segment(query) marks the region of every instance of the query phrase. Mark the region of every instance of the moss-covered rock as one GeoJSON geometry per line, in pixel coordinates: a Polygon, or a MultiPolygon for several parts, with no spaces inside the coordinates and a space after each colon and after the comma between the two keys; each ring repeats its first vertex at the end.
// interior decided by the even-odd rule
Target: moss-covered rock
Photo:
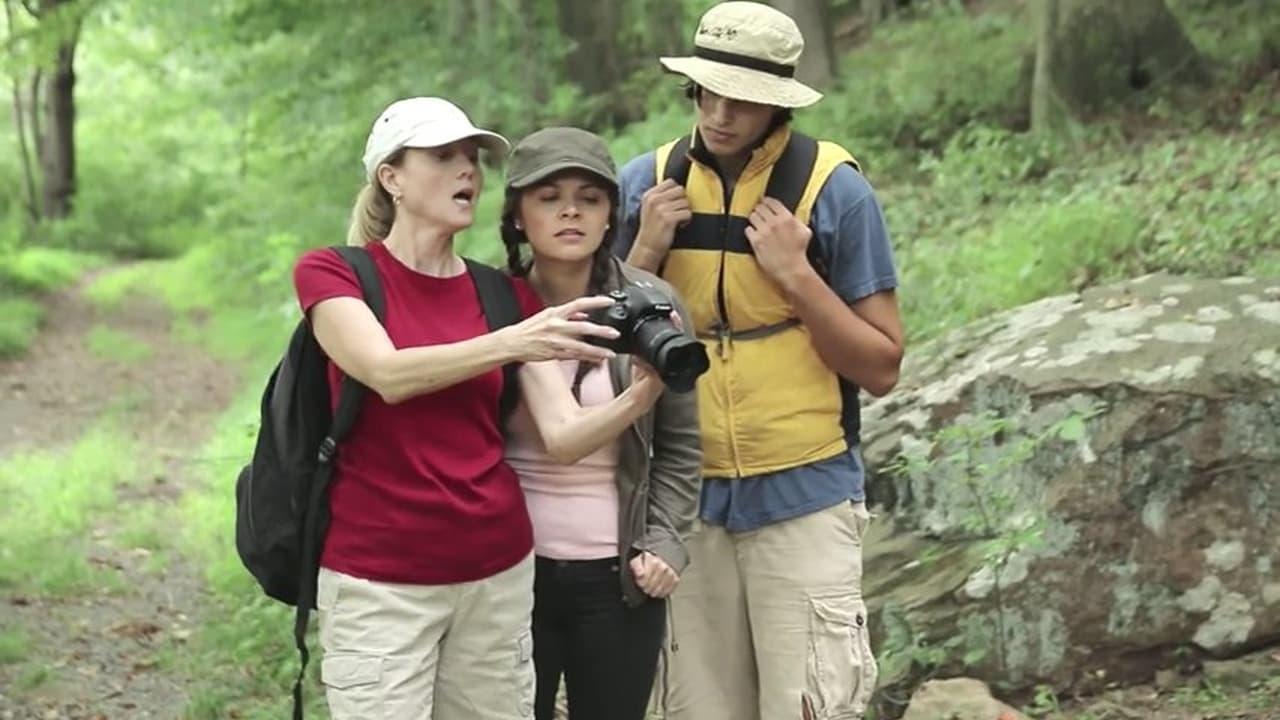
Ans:
{"type": "Polygon", "coordinates": [[[1113,681],[1145,679],[1174,655],[1231,656],[1280,636],[1280,518],[1280,282],[1245,278],[1201,280],[1154,275],[1073,295],[1049,298],[972,324],[910,351],[899,389],[864,409],[864,452],[869,470],[868,492],[881,518],[868,539],[864,588],[875,613],[885,687],[911,685],[925,667],[979,677],[1007,690],[1045,684],[1078,691],[1113,681]],[[968,426],[986,428],[981,432],[956,432],[968,426]],[[890,471],[904,457],[906,470],[890,471]]]}

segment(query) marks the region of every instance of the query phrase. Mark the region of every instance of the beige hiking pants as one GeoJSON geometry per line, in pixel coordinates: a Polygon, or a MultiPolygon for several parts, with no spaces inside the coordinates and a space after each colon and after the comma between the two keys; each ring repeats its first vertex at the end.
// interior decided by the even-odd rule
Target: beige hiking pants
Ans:
{"type": "Polygon", "coordinates": [[[332,720],[529,720],[533,718],[534,678],[531,629],[534,563],[532,554],[512,568],[480,581],[438,586],[391,584],[360,579],[321,568],[317,603],[323,658],[320,669],[332,720]]]}
{"type": "Polygon", "coordinates": [[[871,517],[862,503],[841,502],[837,506],[747,532],[732,533],[719,526],[702,524],[690,542],[691,561],[671,601],[672,622],[654,697],[659,716],[671,720],[856,720],[862,718],[879,673],[868,640],[865,606],[861,595],[862,539],[871,517]]]}

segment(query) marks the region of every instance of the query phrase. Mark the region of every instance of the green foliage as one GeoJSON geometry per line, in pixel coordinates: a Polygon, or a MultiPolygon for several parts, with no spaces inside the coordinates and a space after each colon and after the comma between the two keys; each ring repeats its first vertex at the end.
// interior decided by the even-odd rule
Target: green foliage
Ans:
{"type": "Polygon", "coordinates": [[[903,297],[904,313],[913,337],[928,337],[943,329],[957,326],[999,310],[1013,307],[1047,295],[1070,291],[1078,282],[1107,274],[1133,246],[1141,224],[1136,214],[1095,201],[1083,200],[1056,205],[1029,204],[1013,205],[989,225],[967,229],[949,241],[921,242],[900,252],[903,284],[912,291],[903,297]]]}
{"type": "Polygon", "coordinates": [[[35,302],[24,298],[8,298],[0,297],[0,359],[14,357],[23,353],[34,339],[38,329],[43,308],[35,302]]]}
{"type": "Polygon", "coordinates": [[[86,270],[101,263],[101,257],[58,249],[38,247],[8,248],[0,258],[0,358],[14,357],[23,353],[36,336],[44,310],[34,297],[70,284],[86,270]]]}
{"type": "Polygon", "coordinates": [[[1133,148],[1103,131],[1094,132],[1094,149],[1088,154],[1047,145],[1026,135],[976,125],[954,136],[939,154],[925,156],[918,166],[925,182],[888,188],[883,194],[889,224],[896,235],[905,322],[913,339],[929,338],[943,330],[1051,294],[1157,270],[1212,276],[1247,274],[1266,276],[1280,272],[1280,218],[1273,212],[1280,180],[1280,142],[1271,134],[1171,136],[1133,148]]]}
{"type": "Polygon", "coordinates": [[[1280,218],[1274,211],[1280,186],[1280,140],[1274,134],[1221,137],[1179,138],[1145,148],[1135,163],[1126,163],[1134,181],[1128,188],[1111,188],[1113,199],[1127,202],[1148,219],[1140,238],[1143,269],[1163,268],[1174,272],[1216,276],[1241,274],[1276,275],[1280,269],[1280,218]]]}
{"type": "Polygon", "coordinates": [[[1280,37],[1280,14],[1270,2],[1224,2],[1220,0],[1166,0],[1168,6],[1181,21],[1191,41],[1201,53],[1220,66],[1228,81],[1236,80],[1242,75],[1248,76],[1265,70],[1268,59],[1273,63],[1280,48],[1276,39],[1280,37]]]}
{"type": "Polygon", "coordinates": [[[101,572],[89,566],[82,551],[91,542],[87,532],[94,514],[105,511],[115,504],[115,487],[135,480],[142,472],[139,450],[130,439],[113,431],[104,423],[65,451],[34,451],[11,454],[0,464],[0,492],[7,500],[0,508],[0,587],[49,595],[63,595],[99,586],[106,581],[101,572]]]}
{"type": "Polygon", "coordinates": [[[922,15],[909,22],[890,22],[878,28],[869,43],[842,58],[840,87],[817,106],[802,111],[800,125],[845,144],[875,177],[896,176],[909,169],[909,154],[902,151],[922,147],[938,147],[969,122],[1016,128],[1026,127],[1028,121],[1029,65],[1025,64],[1033,46],[1023,5],[1002,3],[972,19],[953,3],[930,4],[922,15]]]}
{"type": "Polygon", "coordinates": [[[0,257],[0,292],[27,293],[39,293],[48,292],[70,284],[87,270],[101,264],[101,256],[45,247],[26,247],[0,257]]]}
{"type": "Polygon", "coordinates": [[[1035,688],[1035,693],[1030,704],[1025,707],[1024,711],[1031,716],[1039,718],[1059,711],[1060,707],[1057,695],[1051,686],[1041,685],[1035,688]]]}

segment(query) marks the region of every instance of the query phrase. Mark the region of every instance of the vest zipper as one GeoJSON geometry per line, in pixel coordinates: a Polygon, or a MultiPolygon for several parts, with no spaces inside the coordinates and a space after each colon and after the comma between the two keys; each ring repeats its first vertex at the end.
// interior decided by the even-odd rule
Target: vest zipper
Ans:
{"type": "Polygon", "coordinates": [[[727,262],[727,236],[729,225],[732,197],[728,184],[717,167],[716,172],[720,182],[722,191],[723,211],[721,215],[719,231],[720,238],[720,252],[717,287],[717,307],[719,316],[720,336],[718,340],[718,353],[723,360],[727,357],[726,342],[731,342],[725,293],[725,269],[727,262]]]}

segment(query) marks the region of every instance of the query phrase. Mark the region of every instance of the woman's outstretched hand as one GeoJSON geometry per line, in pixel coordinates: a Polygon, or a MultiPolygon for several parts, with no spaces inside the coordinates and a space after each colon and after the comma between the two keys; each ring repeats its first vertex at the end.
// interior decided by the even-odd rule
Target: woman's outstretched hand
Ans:
{"type": "Polygon", "coordinates": [[[521,322],[498,331],[518,361],[533,362],[557,359],[597,362],[614,357],[614,353],[610,350],[589,344],[582,338],[595,337],[610,340],[616,339],[619,334],[615,329],[589,322],[585,319],[590,311],[611,305],[614,301],[606,296],[589,296],[547,308],[521,322]]]}

